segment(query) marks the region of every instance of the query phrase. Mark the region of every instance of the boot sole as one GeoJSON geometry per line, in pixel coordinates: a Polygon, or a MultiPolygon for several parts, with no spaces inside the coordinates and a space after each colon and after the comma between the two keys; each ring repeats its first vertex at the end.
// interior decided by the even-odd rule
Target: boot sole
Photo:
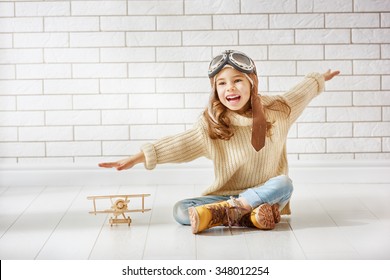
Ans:
{"type": "Polygon", "coordinates": [[[279,223],[281,219],[279,208],[278,204],[275,204],[271,206],[272,208],[273,215],[275,223],[279,223]]]}
{"type": "Polygon", "coordinates": [[[199,223],[199,216],[195,208],[196,207],[190,207],[188,210],[190,222],[191,223],[192,233],[194,234],[198,233],[199,223]]]}
{"type": "Polygon", "coordinates": [[[271,205],[267,204],[264,204],[260,206],[258,211],[256,215],[256,220],[258,224],[260,229],[268,230],[276,228],[275,227],[275,222],[274,218],[273,209],[271,205]]]}

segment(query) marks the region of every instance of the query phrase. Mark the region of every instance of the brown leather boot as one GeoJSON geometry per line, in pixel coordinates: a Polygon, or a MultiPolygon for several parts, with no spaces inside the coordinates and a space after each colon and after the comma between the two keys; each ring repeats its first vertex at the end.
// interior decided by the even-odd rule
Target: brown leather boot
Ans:
{"type": "Polygon", "coordinates": [[[245,209],[237,205],[236,201],[233,197],[230,201],[224,201],[216,203],[208,204],[195,207],[191,207],[188,209],[189,213],[189,216],[193,233],[199,233],[207,229],[217,226],[230,226],[239,225],[239,222],[244,214],[246,213],[245,209]]]}
{"type": "Polygon", "coordinates": [[[275,204],[271,206],[268,204],[262,204],[250,213],[243,216],[239,222],[239,226],[249,227],[262,229],[267,230],[275,228],[275,224],[280,222],[281,219],[278,204],[275,204]]]}

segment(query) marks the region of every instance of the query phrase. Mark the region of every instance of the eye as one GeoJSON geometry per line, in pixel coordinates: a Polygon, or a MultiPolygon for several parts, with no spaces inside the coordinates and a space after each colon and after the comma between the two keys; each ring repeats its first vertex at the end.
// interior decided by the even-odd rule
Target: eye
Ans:
{"type": "Polygon", "coordinates": [[[237,79],[233,82],[237,83],[242,82],[242,79],[238,78],[240,79],[237,79]]]}
{"type": "Polygon", "coordinates": [[[217,82],[219,83],[216,85],[221,86],[222,86],[226,84],[227,83],[223,81],[219,81],[221,82],[217,82]]]}

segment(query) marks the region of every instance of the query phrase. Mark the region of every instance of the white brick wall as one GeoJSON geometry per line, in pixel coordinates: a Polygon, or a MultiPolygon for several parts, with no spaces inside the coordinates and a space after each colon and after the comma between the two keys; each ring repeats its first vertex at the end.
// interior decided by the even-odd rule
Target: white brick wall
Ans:
{"type": "Polygon", "coordinates": [[[209,88],[207,65],[212,56],[225,49],[237,49],[247,53],[257,62],[261,91],[276,94],[289,89],[307,73],[313,71],[323,72],[329,68],[341,70],[342,75],[327,83],[325,92],[313,101],[290,131],[288,143],[289,157],[293,159],[390,159],[390,0],[171,0],[53,1],[19,1],[5,0],[0,2],[0,163],[63,162],[100,161],[103,157],[119,158],[136,152],[143,143],[168,135],[182,132],[195,121],[207,103],[209,88]]]}

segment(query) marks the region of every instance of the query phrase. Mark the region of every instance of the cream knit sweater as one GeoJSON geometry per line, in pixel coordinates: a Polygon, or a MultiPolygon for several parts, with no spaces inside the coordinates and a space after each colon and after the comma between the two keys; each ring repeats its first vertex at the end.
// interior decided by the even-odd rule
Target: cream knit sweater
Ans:
{"type": "MultiPolygon", "coordinates": [[[[260,186],[273,177],[284,174],[288,176],[288,168],[286,148],[286,143],[288,131],[291,126],[301,114],[311,100],[324,89],[324,80],[323,75],[316,73],[310,73],[296,86],[281,96],[262,96],[262,101],[264,105],[270,104],[274,99],[283,98],[291,108],[291,113],[289,117],[282,110],[265,110],[266,120],[273,123],[272,136],[266,138],[265,147],[257,153],[251,145],[251,133],[252,119],[230,111],[229,116],[234,127],[234,136],[229,140],[212,140],[208,135],[206,122],[202,114],[192,129],[179,134],[163,138],[153,144],[149,143],[141,148],[145,155],[145,168],[150,169],[155,168],[156,164],[189,162],[199,157],[203,156],[212,160],[214,164],[215,181],[204,191],[202,195],[236,195],[249,188],[260,186]]],[[[282,212],[282,214],[290,214],[289,203],[282,212]]]]}

